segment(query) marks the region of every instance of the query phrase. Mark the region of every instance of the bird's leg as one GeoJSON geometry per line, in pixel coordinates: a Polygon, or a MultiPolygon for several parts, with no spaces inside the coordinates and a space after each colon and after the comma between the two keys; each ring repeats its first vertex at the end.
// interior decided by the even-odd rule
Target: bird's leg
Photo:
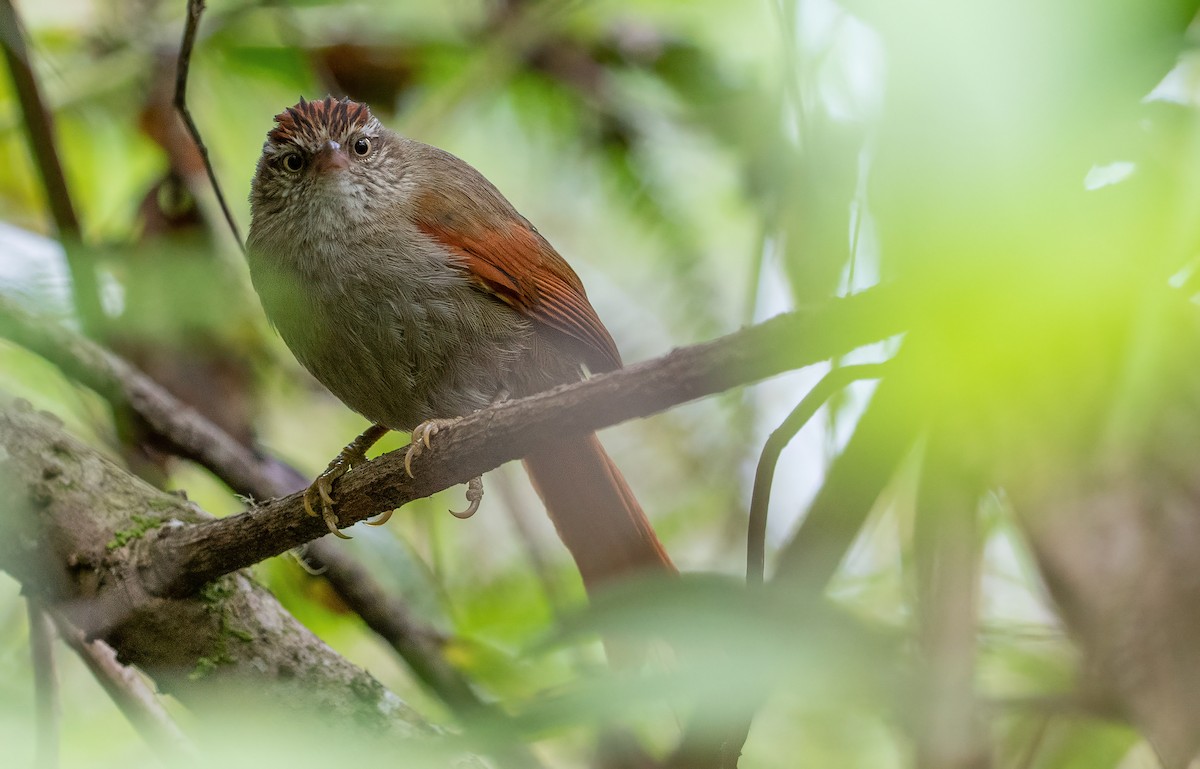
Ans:
{"type": "Polygon", "coordinates": [[[353,467],[366,461],[365,452],[390,430],[380,425],[371,425],[359,436],[344,448],[306,490],[303,498],[304,508],[308,515],[316,516],[315,506],[319,503],[322,517],[330,532],[339,538],[350,539],[338,530],[338,519],[333,509],[334,501],[331,495],[333,483],[353,467]]]}

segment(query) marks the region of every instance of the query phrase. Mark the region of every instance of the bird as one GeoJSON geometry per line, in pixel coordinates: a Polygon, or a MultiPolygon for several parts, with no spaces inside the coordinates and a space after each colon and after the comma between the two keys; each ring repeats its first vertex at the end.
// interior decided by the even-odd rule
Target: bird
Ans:
{"type": "MultiPolygon", "coordinates": [[[[340,536],[333,483],[365,459],[365,451],[390,429],[412,433],[405,468],[447,424],[505,399],[525,396],[623,366],[618,348],[593,307],[578,276],[542,234],[475,168],[449,152],[401,135],[385,127],[364,103],[330,97],[298,103],[277,114],[265,140],[250,190],[251,226],[246,248],[251,279],[267,316],[300,363],[337,398],[370,421],[372,426],[348,445],[304,493],[305,511],[322,516],[331,532],[340,536]]],[[[589,594],[617,580],[643,574],[673,574],[677,571],[630,487],[595,434],[563,435],[524,456],[523,463],[560,537],[573,558],[589,594]]],[[[482,496],[481,478],[468,484],[469,507],[460,516],[474,514],[482,496]]]]}

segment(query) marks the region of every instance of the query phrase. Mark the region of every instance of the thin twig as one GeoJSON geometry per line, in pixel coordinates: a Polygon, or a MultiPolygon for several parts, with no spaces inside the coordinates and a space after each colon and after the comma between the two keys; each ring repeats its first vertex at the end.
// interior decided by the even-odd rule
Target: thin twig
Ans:
{"type": "Polygon", "coordinates": [[[912,367],[898,367],[903,361],[894,358],[888,377],[878,386],[846,445],[830,466],[818,494],[810,505],[798,530],[779,550],[771,583],[806,596],[819,594],[835,572],[864,525],[871,510],[909,451],[922,426],[922,417],[912,409],[916,391],[922,384],[912,367]]]}
{"type": "Polygon", "coordinates": [[[29,637],[35,692],[36,742],[35,766],[39,769],[55,769],[59,764],[60,714],[60,704],[53,652],[54,631],[40,601],[33,597],[26,597],[26,603],[29,627],[29,637]]]}
{"type": "Polygon", "coordinates": [[[120,663],[114,650],[102,640],[87,640],[83,632],[56,614],[54,618],[61,638],[76,652],[135,730],[168,766],[178,766],[181,761],[188,766],[196,764],[195,747],[181,731],[146,681],[132,669],[120,663]]]}
{"type": "Polygon", "coordinates": [[[31,63],[22,25],[11,0],[0,0],[0,46],[3,50],[15,92],[22,111],[30,149],[44,187],[50,212],[63,245],[71,278],[74,305],[81,327],[94,337],[100,329],[104,318],[98,282],[90,254],[82,247],[82,230],[65,178],[57,149],[52,116],[46,108],[31,63]]]}
{"type": "Polygon", "coordinates": [[[758,463],[753,488],[747,535],[747,565],[746,580],[748,585],[757,586],[763,584],[765,569],[765,541],[770,494],[776,466],[782,451],[831,396],[854,381],[879,378],[886,369],[887,363],[854,365],[834,369],[824,376],[800,402],[766,441],[758,463]]]}
{"type": "MultiPolygon", "coordinates": [[[[835,460],[799,531],[783,549],[771,583],[802,599],[819,595],[866,521],[869,511],[910,445],[916,421],[910,409],[909,395],[896,371],[891,371],[867,406],[843,452],[835,460]]],[[[766,698],[746,708],[741,720],[727,720],[726,728],[712,730],[711,713],[702,708],[690,718],[682,740],[664,765],[673,769],[734,769],[756,713],[766,698]]]]}
{"type": "Polygon", "coordinates": [[[186,100],[186,91],[191,58],[199,26],[200,19],[205,7],[204,0],[188,0],[187,9],[187,17],[177,61],[175,92],[173,102],[200,154],[209,180],[223,215],[236,242],[244,255],[245,246],[236,223],[216,177],[207,148],[191,115],[186,100]]]}

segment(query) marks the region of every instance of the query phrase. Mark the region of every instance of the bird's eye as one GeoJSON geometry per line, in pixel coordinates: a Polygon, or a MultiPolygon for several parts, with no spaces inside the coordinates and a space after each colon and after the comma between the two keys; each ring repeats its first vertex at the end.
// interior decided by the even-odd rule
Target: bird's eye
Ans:
{"type": "Polygon", "coordinates": [[[371,143],[369,139],[365,137],[362,137],[353,143],[353,150],[357,156],[366,156],[371,150],[371,143]]]}
{"type": "Polygon", "coordinates": [[[292,152],[284,156],[282,160],[282,164],[285,169],[293,173],[298,172],[304,167],[304,160],[299,153],[292,152]]]}

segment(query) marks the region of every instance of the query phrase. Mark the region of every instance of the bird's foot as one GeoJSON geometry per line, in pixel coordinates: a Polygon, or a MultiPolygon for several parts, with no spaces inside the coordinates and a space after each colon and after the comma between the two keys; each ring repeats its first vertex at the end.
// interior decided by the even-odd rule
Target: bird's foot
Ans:
{"type": "Polygon", "coordinates": [[[412,461],[418,457],[427,449],[431,448],[431,439],[443,428],[448,427],[460,421],[462,417],[456,417],[445,419],[431,419],[421,423],[412,431],[411,440],[404,459],[404,464],[406,472],[410,478],[415,477],[412,470],[412,461]]]}
{"type": "MultiPolygon", "coordinates": [[[[461,417],[445,419],[434,419],[423,422],[412,431],[412,438],[404,460],[405,469],[409,477],[415,477],[412,470],[412,461],[423,453],[427,449],[431,447],[431,439],[442,429],[461,421],[461,417]]],[[[461,519],[469,518],[478,511],[483,495],[482,477],[475,477],[469,481],[466,496],[469,506],[461,511],[448,511],[454,516],[461,519]]],[[[387,513],[378,523],[383,523],[391,513],[387,513]]]]}
{"type": "MultiPolygon", "coordinates": [[[[303,497],[303,505],[307,515],[316,516],[318,506],[321,516],[330,532],[339,538],[350,539],[348,535],[342,534],[338,527],[339,521],[334,511],[335,502],[332,496],[332,485],[353,467],[366,462],[365,452],[387,432],[387,428],[377,425],[372,425],[338,454],[306,490],[303,497]]],[[[386,521],[386,517],[380,522],[386,521]]]]}
{"type": "Polygon", "coordinates": [[[350,539],[338,529],[338,519],[334,511],[334,501],[331,495],[333,482],[346,473],[353,464],[353,458],[347,458],[344,453],[338,455],[305,491],[303,499],[304,509],[309,516],[317,516],[316,508],[320,508],[320,514],[330,532],[339,538],[350,539]]]}

